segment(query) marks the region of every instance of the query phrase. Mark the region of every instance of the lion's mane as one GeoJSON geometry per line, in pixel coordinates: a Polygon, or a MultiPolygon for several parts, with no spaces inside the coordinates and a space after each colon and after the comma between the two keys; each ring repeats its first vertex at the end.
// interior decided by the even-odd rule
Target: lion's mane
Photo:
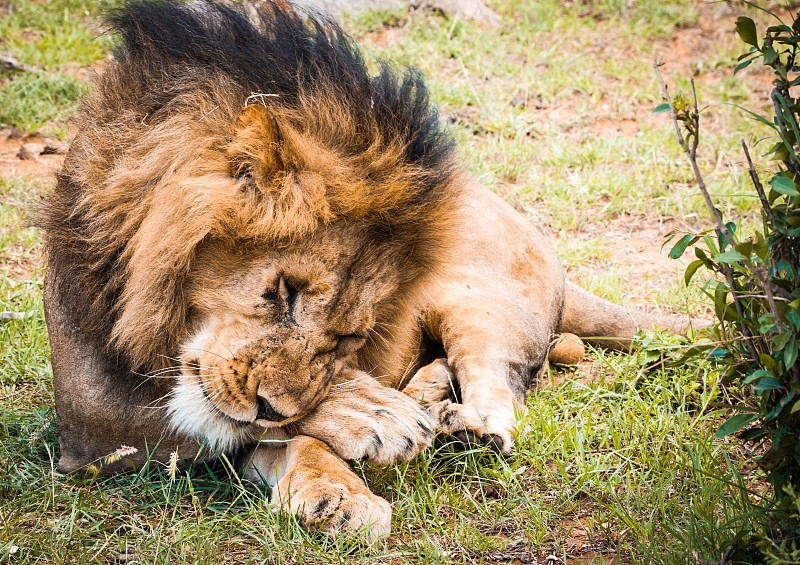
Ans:
{"type": "Polygon", "coordinates": [[[44,198],[40,216],[50,269],[55,270],[61,304],[79,328],[102,350],[135,368],[163,366],[186,332],[187,306],[182,292],[198,245],[207,238],[280,244],[342,219],[360,223],[377,238],[401,242],[409,251],[403,265],[397,265],[410,279],[434,265],[441,250],[448,201],[454,198],[453,144],[442,130],[419,74],[412,70],[395,71],[383,62],[377,75],[371,77],[357,48],[336,24],[266,3],[259,9],[201,1],[133,1],[109,13],[108,20],[121,39],[112,63],[83,102],[74,124],[77,132],[54,191],[44,198]],[[273,120],[271,137],[237,129],[237,118],[248,104],[263,104],[273,120]],[[235,178],[253,173],[242,164],[255,162],[269,181],[244,191],[235,178]]]}

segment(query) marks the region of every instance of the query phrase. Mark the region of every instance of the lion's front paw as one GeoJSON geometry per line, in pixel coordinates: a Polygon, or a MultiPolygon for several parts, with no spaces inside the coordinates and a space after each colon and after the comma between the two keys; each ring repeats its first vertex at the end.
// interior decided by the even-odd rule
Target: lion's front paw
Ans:
{"type": "Polygon", "coordinates": [[[518,424],[518,415],[513,408],[508,408],[499,405],[479,408],[472,404],[462,404],[454,403],[449,400],[444,400],[431,406],[430,411],[439,421],[438,430],[452,434],[466,443],[476,443],[485,444],[504,454],[510,454],[518,424]]]}
{"type": "Polygon", "coordinates": [[[364,535],[370,543],[390,535],[392,510],[390,504],[382,498],[370,492],[362,480],[345,465],[342,460],[319,466],[297,466],[288,472],[273,488],[271,506],[297,515],[309,526],[328,533],[351,533],[364,535]]]}
{"type": "Polygon", "coordinates": [[[456,385],[456,378],[446,359],[440,358],[421,368],[417,372],[402,390],[403,393],[417,401],[427,408],[439,402],[455,395],[456,385]]]}
{"type": "Polygon", "coordinates": [[[313,437],[325,442],[341,457],[348,460],[362,459],[375,464],[390,464],[398,460],[408,461],[431,445],[436,421],[430,412],[402,393],[381,385],[369,376],[360,376],[334,388],[328,397],[309,415],[296,424],[300,433],[313,437]]]}

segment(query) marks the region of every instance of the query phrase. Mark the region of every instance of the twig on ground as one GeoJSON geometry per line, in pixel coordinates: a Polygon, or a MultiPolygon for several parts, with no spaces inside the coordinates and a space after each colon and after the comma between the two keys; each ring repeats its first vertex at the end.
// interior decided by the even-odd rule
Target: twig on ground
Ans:
{"type": "Polygon", "coordinates": [[[4,311],[0,311],[0,321],[20,320],[31,317],[36,313],[33,311],[22,312],[4,311]]]}
{"type": "Polygon", "coordinates": [[[733,543],[728,549],[722,557],[720,563],[720,565],[726,565],[730,562],[730,558],[736,549],[738,545],[734,544],[733,543]]]}
{"type": "Polygon", "coordinates": [[[0,62],[6,69],[11,70],[18,70],[28,72],[40,72],[37,68],[20,62],[16,59],[10,55],[4,53],[0,53],[0,62]]]}

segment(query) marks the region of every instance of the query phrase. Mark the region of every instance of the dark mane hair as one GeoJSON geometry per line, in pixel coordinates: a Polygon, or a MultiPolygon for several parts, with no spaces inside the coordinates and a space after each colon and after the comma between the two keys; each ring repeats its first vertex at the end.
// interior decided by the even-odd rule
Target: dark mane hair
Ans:
{"type": "Polygon", "coordinates": [[[457,173],[453,142],[441,126],[420,74],[412,69],[397,71],[384,62],[372,77],[355,43],[334,22],[294,11],[282,2],[253,5],[194,0],[132,0],[108,13],[107,19],[121,39],[114,58],[75,117],[76,134],[53,192],[43,199],[38,222],[44,231],[49,266],[65,311],[72,313],[74,323],[99,348],[137,367],[164,364],[186,332],[187,310],[182,291],[197,247],[208,236],[268,242],[297,238],[339,218],[358,222],[378,240],[398,248],[408,281],[435,263],[441,252],[457,173]],[[261,167],[250,183],[240,180],[253,163],[261,167]]]}
{"type": "Polygon", "coordinates": [[[420,167],[424,173],[418,180],[427,189],[435,187],[450,170],[453,142],[440,126],[436,109],[430,104],[427,90],[419,72],[407,67],[400,76],[385,62],[380,63],[380,74],[371,78],[357,44],[334,21],[281,8],[270,2],[260,3],[258,11],[239,4],[224,4],[203,0],[188,3],[172,0],[141,1],[135,0],[109,12],[107,19],[124,41],[115,53],[116,58],[138,70],[142,97],[138,99],[141,112],[151,115],[185,93],[191,93],[197,86],[191,77],[221,73],[227,79],[229,88],[238,90],[240,96],[254,93],[279,95],[269,102],[296,110],[302,94],[334,98],[347,105],[352,123],[346,125],[348,135],[329,135],[327,140],[336,142],[336,150],[348,155],[355,155],[368,149],[377,139],[402,140],[406,143],[405,161],[420,167]],[[184,77],[185,81],[176,81],[174,77],[184,77]]]}

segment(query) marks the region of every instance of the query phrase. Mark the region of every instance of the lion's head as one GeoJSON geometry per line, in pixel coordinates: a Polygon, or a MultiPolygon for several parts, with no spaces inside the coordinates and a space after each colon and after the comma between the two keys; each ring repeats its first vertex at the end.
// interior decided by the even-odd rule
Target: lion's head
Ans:
{"type": "Polygon", "coordinates": [[[227,448],[251,437],[255,430],[290,422],[308,411],[327,392],[338,371],[349,364],[383,371],[382,358],[392,349],[375,332],[414,315],[417,290],[446,247],[456,193],[451,143],[441,130],[419,75],[409,69],[400,76],[386,65],[372,78],[354,44],[337,26],[265,3],[258,13],[241,6],[199,2],[136,2],[110,13],[110,21],[123,39],[114,61],[85,100],[76,121],[78,131],[54,192],[45,199],[42,215],[50,268],[55,270],[62,303],[82,332],[107,354],[139,373],[177,379],[168,405],[177,426],[227,448]]]}

